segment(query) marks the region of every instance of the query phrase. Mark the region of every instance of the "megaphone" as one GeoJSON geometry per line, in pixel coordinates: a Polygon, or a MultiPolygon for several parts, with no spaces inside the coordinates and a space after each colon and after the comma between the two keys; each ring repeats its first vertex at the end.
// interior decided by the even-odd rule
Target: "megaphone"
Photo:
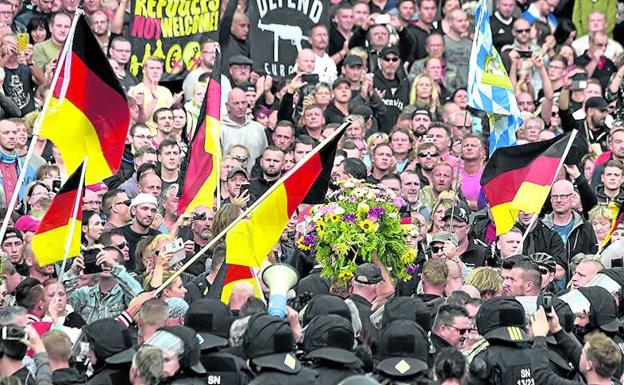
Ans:
{"type": "Polygon", "coordinates": [[[262,278],[263,283],[270,289],[269,305],[268,310],[269,315],[285,318],[287,314],[286,309],[287,295],[289,290],[293,288],[297,283],[299,279],[298,274],[290,264],[278,263],[268,267],[263,271],[262,278]]]}

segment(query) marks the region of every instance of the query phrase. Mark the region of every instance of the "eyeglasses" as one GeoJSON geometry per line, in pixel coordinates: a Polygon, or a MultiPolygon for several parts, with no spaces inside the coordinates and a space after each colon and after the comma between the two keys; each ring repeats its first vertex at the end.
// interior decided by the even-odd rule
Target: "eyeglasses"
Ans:
{"type": "Polygon", "coordinates": [[[129,199],[127,200],[121,201],[114,204],[115,205],[123,204],[129,207],[131,204],[131,200],[129,199]]]}
{"type": "Polygon", "coordinates": [[[123,242],[115,245],[111,245],[119,249],[120,250],[121,250],[127,247],[128,245],[128,243],[127,242],[123,242]]]}
{"type": "Polygon", "coordinates": [[[530,28],[526,29],[519,29],[515,30],[515,32],[520,34],[521,33],[528,33],[530,32],[530,28]]]}
{"type": "Polygon", "coordinates": [[[433,253],[437,253],[443,250],[443,246],[431,246],[431,252],[433,253]]]}
{"type": "Polygon", "coordinates": [[[458,333],[463,336],[465,334],[471,330],[468,328],[465,329],[456,327],[457,326],[450,325],[446,325],[446,326],[454,329],[457,330],[458,333]]]}
{"type": "Polygon", "coordinates": [[[439,156],[439,153],[432,152],[432,153],[423,152],[418,154],[418,157],[423,158],[430,157],[428,158],[433,158],[439,156]]]}
{"type": "Polygon", "coordinates": [[[551,195],[551,198],[554,200],[564,200],[570,198],[573,194],[574,193],[571,193],[567,194],[563,194],[555,195],[551,195]]]}
{"type": "Polygon", "coordinates": [[[552,112],[551,115],[551,117],[558,117],[558,112],[552,112]]]}
{"type": "Polygon", "coordinates": [[[398,62],[400,59],[397,57],[384,57],[383,59],[384,61],[393,62],[398,62]]]}

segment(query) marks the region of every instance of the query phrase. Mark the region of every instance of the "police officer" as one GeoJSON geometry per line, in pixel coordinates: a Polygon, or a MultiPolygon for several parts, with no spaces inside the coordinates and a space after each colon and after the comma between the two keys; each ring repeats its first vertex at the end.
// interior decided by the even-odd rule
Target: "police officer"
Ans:
{"type": "Polygon", "coordinates": [[[526,325],[525,312],[523,307],[516,299],[508,297],[496,297],[484,303],[480,308],[476,318],[476,323],[479,334],[487,340],[489,346],[475,356],[470,365],[466,384],[473,385],[483,385],[487,384],[498,385],[516,384],[521,385],[533,385],[534,381],[530,350],[529,339],[525,329],[526,325]]]}
{"type": "Polygon", "coordinates": [[[302,346],[305,355],[310,361],[311,366],[319,373],[319,379],[321,384],[333,385],[348,377],[362,372],[362,362],[353,352],[355,345],[355,337],[352,325],[347,319],[338,315],[329,314],[315,317],[308,325],[304,333],[302,346]]]}
{"type": "Polygon", "coordinates": [[[237,356],[220,351],[227,346],[231,326],[234,318],[227,306],[221,301],[210,299],[201,299],[191,303],[185,317],[185,325],[193,329],[197,332],[201,342],[200,346],[201,352],[200,360],[206,371],[208,385],[220,384],[245,385],[253,378],[244,360],[237,356]]]}
{"type": "Polygon", "coordinates": [[[246,355],[249,359],[251,370],[258,375],[251,381],[249,385],[283,384],[294,385],[312,385],[317,384],[318,373],[314,370],[303,367],[295,355],[295,341],[288,322],[277,317],[259,313],[251,316],[248,323],[247,328],[243,336],[243,347],[246,355]]]}
{"type": "Polygon", "coordinates": [[[416,322],[408,320],[396,320],[383,329],[380,336],[374,371],[377,379],[383,384],[399,384],[428,385],[436,383],[427,376],[429,367],[427,363],[429,350],[427,334],[416,322]]]}

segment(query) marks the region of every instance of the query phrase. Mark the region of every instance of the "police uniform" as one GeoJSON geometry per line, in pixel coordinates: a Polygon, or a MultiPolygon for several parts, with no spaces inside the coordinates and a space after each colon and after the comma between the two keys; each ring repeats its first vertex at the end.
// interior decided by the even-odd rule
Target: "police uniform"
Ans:
{"type": "Polygon", "coordinates": [[[535,385],[533,374],[533,368],[531,360],[531,353],[528,336],[524,329],[526,325],[525,312],[523,307],[516,299],[508,297],[497,297],[486,302],[482,305],[477,315],[476,320],[478,331],[488,342],[489,346],[475,356],[470,365],[466,384],[473,385],[484,385],[488,384],[495,385],[535,385]]]}

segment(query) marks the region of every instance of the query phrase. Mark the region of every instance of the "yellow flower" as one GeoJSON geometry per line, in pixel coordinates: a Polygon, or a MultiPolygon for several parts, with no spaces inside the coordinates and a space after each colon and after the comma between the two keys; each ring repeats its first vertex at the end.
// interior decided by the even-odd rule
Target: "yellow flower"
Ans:
{"type": "Polygon", "coordinates": [[[329,219],[332,223],[336,223],[339,222],[340,218],[337,214],[333,213],[335,214],[331,214],[329,215],[329,219]]]}
{"type": "Polygon", "coordinates": [[[304,236],[300,236],[297,241],[298,248],[302,250],[307,251],[311,249],[311,248],[303,243],[304,239],[304,236]]]}
{"type": "Polygon", "coordinates": [[[316,223],[316,227],[317,233],[320,237],[323,237],[325,234],[325,225],[324,221],[320,220],[316,223]]]}
{"type": "Polygon", "coordinates": [[[339,273],[338,276],[339,279],[350,280],[355,275],[350,271],[343,271],[339,273]]]}
{"type": "Polygon", "coordinates": [[[401,262],[406,264],[414,261],[417,255],[415,250],[411,248],[408,248],[401,258],[401,262]]]}
{"type": "Polygon", "coordinates": [[[362,221],[358,223],[360,227],[364,232],[369,233],[375,232],[377,231],[379,226],[378,224],[367,219],[362,221]]]}
{"type": "Polygon", "coordinates": [[[367,204],[363,202],[362,202],[358,204],[357,209],[358,214],[367,214],[370,208],[371,207],[367,204]]]}

